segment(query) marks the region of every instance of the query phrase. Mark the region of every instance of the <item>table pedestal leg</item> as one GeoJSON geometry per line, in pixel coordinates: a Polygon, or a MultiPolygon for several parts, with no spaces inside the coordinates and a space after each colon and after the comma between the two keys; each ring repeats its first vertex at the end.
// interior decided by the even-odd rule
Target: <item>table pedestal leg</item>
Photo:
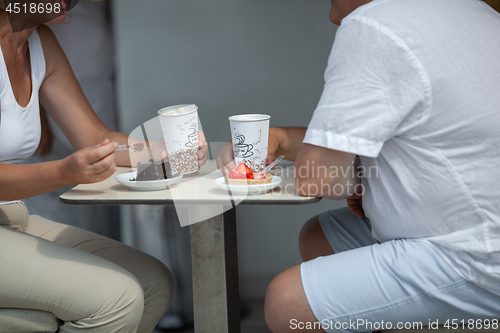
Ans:
{"type": "Polygon", "coordinates": [[[195,217],[201,214],[206,215],[209,209],[214,217],[190,226],[192,265],[195,332],[212,333],[240,333],[240,328],[238,268],[237,255],[235,208],[223,213],[223,206],[194,205],[189,208],[190,220],[195,221],[200,221],[195,217]]]}

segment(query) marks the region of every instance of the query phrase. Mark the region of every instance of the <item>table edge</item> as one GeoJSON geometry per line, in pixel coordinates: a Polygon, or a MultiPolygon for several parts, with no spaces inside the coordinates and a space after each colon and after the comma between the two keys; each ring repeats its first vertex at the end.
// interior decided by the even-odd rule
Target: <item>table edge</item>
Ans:
{"type": "MultiPolygon", "coordinates": [[[[111,199],[107,200],[99,199],[98,200],[92,199],[76,199],[74,200],[60,197],[60,202],[64,204],[73,205],[173,205],[177,204],[184,205],[193,205],[197,204],[204,205],[223,205],[227,204],[227,201],[210,201],[204,200],[200,201],[192,200],[170,200],[161,199],[155,200],[154,199],[148,200],[120,199],[119,201],[111,199]]],[[[299,205],[315,203],[319,202],[323,198],[317,198],[315,197],[308,200],[303,200],[299,201],[295,200],[271,200],[267,201],[260,199],[249,199],[241,201],[236,205],[299,205]]]]}

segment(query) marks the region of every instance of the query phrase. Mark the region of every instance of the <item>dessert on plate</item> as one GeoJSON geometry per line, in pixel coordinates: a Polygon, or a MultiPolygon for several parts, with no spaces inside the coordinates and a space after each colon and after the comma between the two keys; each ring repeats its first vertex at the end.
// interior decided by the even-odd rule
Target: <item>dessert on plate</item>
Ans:
{"type": "Polygon", "coordinates": [[[144,181],[159,180],[168,179],[172,177],[170,163],[165,161],[162,161],[154,159],[150,159],[147,163],[137,163],[137,178],[132,180],[140,181],[144,181]]]}
{"type": "Polygon", "coordinates": [[[262,174],[257,172],[253,172],[245,163],[240,163],[237,168],[230,168],[227,175],[227,182],[230,185],[256,185],[270,183],[272,179],[272,175],[268,173],[262,174]]]}

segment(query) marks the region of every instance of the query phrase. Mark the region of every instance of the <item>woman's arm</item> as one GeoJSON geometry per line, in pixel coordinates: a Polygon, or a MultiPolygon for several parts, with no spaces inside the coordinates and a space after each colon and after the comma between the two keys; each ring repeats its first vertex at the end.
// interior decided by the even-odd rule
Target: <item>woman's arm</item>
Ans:
{"type": "MultiPolygon", "coordinates": [[[[51,30],[43,25],[37,29],[42,43],[46,64],[46,73],[44,81],[40,89],[40,100],[46,110],[56,122],[76,150],[95,145],[102,142],[106,139],[121,144],[128,144],[128,136],[122,133],[112,131],[99,120],[86,98],[76,78],[66,57],[51,30]]],[[[130,166],[130,159],[127,151],[116,152],[116,165],[130,166]]]]}
{"type": "MultiPolygon", "coordinates": [[[[0,163],[0,201],[7,201],[21,199],[49,192],[67,186],[101,181],[111,176],[116,171],[116,165],[125,166],[130,166],[129,151],[114,151],[119,144],[129,144],[129,137],[122,133],[112,131],[98,119],[84,95],[67,59],[50,29],[42,25],[37,30],[41,39],[46,63],[46,75],[39,92],[41,102],[44,107],[61,128],[73,146],[77,151],[64,159],[50,162],[28,165],[16,165],[0,163]]],[[[202,132],[200,133],[198,158],[201,166],[206,162],[208,147],[202,132]]],[[[167,157],[163,140],[151,143],[152,149],[157,151],[156,156],[163,158],[167,157]]],[[[150,158],[145,149],[143,152],[134,154],[144,154],[144,162],[150,158]]]]}
{"type": "Polygon", "coordinates": [[[29,165],[21,165],[0,163],[0,201],[5,201],[21,199],[49,192],[64,187],[81,183],[89,183],[101,181],[112,175],[116,169],[115,161],[123,165],[129,164],[128,152],[124,152],[119,155],[114,153],[118,142],[126,144],[128,140],[128,136],[110,130],[98,119],[84,96],[65,56],[52,33],[47,27],[42,26],[38,30],[42,43],[46,64],[46,75],[39,92],[41,102],[52,117],[56,120],[75,148],[79,150],[62,160],[29,165]]]}
{"type": "Polygon", "coordinates": [[[114,151],[117,145],[106,140],[102,143],[94,146],[82,149],[62,160],[26,165],[8,164],[0,163],[0,201],[6,201],[22,199],[53,191],[60,188],[76,184],[85,183],[91,183],[101,181],[109,177],[115,172],[116,168],[114,161],[114,151]]]}
{"type": "Polygon", "coordinates": [[[48,123],[47,117],[42,105],[40,103],[40,114],[41,130],[41,134],[40,141],[38,147],[33,155],[43,156],[49,154],[51,150],[53,140],[53,136],[52,132],[48,123]]]}

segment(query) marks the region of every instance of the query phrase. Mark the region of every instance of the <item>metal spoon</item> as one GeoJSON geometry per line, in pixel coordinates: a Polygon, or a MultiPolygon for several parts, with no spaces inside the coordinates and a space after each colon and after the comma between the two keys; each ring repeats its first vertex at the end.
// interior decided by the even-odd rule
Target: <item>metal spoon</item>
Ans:
{"type": "Polygon", "coordinates": [[[132,145],[120,145],[114,150],[117,151],[128,150],[134,152],[139,152],[143,150],[145,145],[143,145],[145,144],[140,142],[132,145]]]}

